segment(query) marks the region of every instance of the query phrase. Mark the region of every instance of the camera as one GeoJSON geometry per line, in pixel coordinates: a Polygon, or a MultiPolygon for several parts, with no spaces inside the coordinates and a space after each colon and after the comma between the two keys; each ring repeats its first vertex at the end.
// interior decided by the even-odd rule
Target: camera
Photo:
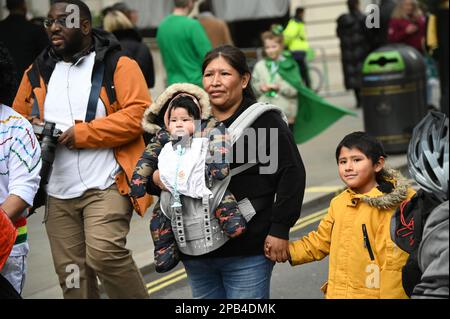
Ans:
{"type": "Polygon", "coordinates": [[[41,148],[42,167],[40,173],[41,180],[40,181],[39,189],[35,197],[33,207],[29,209],[29,216],[33,214],[35,210],[42,206],[46,205],[47,195],[46,188],[51,174],[53,162],[54,162],[56,149],[58,143],[58,139],[63,132],[55,127],[55,123],[49,122],[45,122],[44,125],[33,125],[33,130],[40,144],[41,148]]]}

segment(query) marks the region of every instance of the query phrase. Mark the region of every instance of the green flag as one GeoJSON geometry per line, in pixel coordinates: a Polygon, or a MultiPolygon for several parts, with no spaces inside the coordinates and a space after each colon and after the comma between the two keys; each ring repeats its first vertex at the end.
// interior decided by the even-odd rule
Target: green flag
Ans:
{"type": "Polygon", "coordinates": [[[298,112],[295,123],[294,130],[294,136],[297,144],[301,144],[311,139],[325,130],[337,121],[343,116],[347,115],[356,116],[354,112],[333,105],[303,85],[300,76],[298,65],[288,51],[283,53],[285,59],[280,62],[278,71],[281,77],[298,91],[298,112]]]}

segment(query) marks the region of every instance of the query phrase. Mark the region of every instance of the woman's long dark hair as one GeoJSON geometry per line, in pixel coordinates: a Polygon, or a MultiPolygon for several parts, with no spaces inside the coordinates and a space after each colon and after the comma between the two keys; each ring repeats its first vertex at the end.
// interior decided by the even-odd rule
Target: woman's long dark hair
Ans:
{"type": "Polygon", "coordinates": [[[243,91],[243,97],[249,99],[256,100],[256,97],[252,88],[251,83],[251,72],[247,63],[246,57],[244,53],[239,49],[233,46],[229,45],[225,45],[216,48],[207,53],[204,59],[202,67],[202,73],[204,73],[208,65],[215,59],[221,56],[242,76],[246,74],[250,75],[249,83],[243,91]]]}

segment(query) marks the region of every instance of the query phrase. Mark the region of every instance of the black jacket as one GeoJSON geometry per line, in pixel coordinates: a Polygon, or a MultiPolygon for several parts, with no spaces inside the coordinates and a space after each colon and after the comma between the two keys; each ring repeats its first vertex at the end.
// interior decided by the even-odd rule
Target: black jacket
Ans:
{"type": "Polygon", "coordinates": [[[127,56],[135,60],[136,60],[142,71],[146,80],[148,88],[153,88],[155,83],[154,68],[153,59],[149,48],[142,42],[142,38],[135,29],[129,29],[125,30],[119,30],[112,32],[120,42],[123,50],[124,50],[127,56]]]}
{"type": "MultiPolygon", "coordinates": [[[[306,175],[303,162],[291,132],[277,112],[266,112],[252,126],[257,133],[257,142],[261,140],[257,128],[264,128],[266,133],[266,141],[270,141],[268,128],[278,128],[278,137],[275,144],[278,150],[277,155],[278,160],[276,173],[269,175],[260,174],[260,166],[266,166],[259,164],[240,174],[233,177],[228,188],[238,201],[247,198],[255,205],[256,214],[248,224],[246,232],[242,235],[230,240],[222,247],[206,255],[198,257],[220,257],[243,256],[262,254],[265,238],[269,235],[284,239],[289,239],[289,231],[299,218],[304,194],[306,175]]],[[[231,117],[223,122],[226,127],[230,126],[237,117],[256,101],[245,99],[239,110],[231,117]]],[[[152,194],[158,195],[154,186],[149,183],[152,194]]],[[[236,146],[242,142],[238,140],[233,148],[233,153],[236,158],[236,146]]],[[[232,169],[241,165],[233,159],[232,169]]],[[[271,154],[269,146],[266,150],[266,154],[271,154]]],[[[245,141],[245,150],[250,146],[245,141]]],[[[191,258],[191,256],[184,256],[181,258],[191,258]]]]}
{"type": "Polygon", "coordinates": [[[46,33],[43,27],[40,27],[26,20],[24,16],[18,15],[10,15],[4,20],[0,22],[0,42],[3,42],[8,49],[15,63],[18,78],[19,82],[27,68],[32,64],[35,59],[41,52],[45,48],[50,44],[46,33]]]}
{"type": "Polygon", "coordinates": [[[337,21],[337,34],[340,40],[342,66],[344,73],[346,89],[356,89],[361,88],[361,79],[363,63],[369,52],[370,48],[369,36],[365,24],[366,17],[360,12],[355,12],[346,14],[340,16],[337,21]]]}

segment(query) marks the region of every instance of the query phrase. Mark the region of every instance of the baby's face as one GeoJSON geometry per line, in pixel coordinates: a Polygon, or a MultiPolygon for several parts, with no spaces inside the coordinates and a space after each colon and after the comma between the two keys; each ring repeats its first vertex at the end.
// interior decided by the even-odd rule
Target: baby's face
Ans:
{"type": "Polygon", "coordinates": [[[193,135],[195,129],[194,118],[190,116],[185,108],[179,107],[174,106],[171,112],[169,120],[169,125],[168,129],[170,134],[173,136],[177,136],[179,137],[189,135],[189,136],[193,135]]]}

